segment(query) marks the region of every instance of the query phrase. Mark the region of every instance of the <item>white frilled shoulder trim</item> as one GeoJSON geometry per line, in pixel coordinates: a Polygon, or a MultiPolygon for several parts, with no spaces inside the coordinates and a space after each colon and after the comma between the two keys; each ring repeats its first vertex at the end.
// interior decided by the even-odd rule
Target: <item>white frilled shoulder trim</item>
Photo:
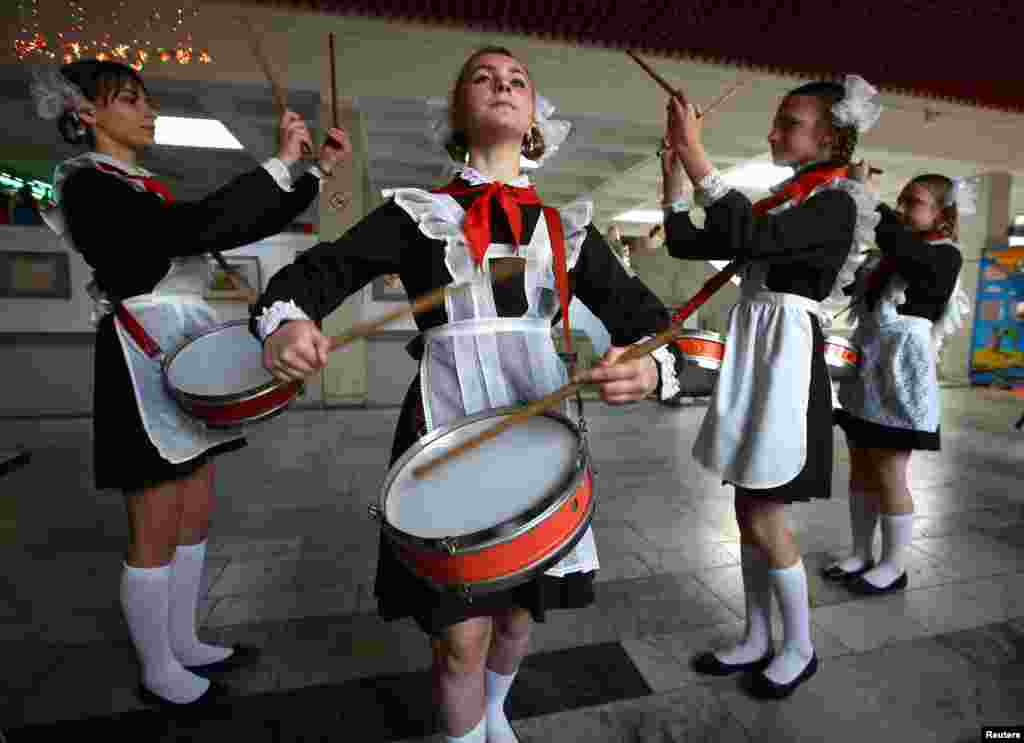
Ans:
{"type": "Polygon", "coordinates": [[[845,262],[839,272],[827,299],[837,303],[844,303],[846,299],[843,289],[855,282],[857,270],[865,261],[864,253],[875,241],[875,231],[881,219],[881,215],[877,211],[880,202],[878,196],[867,190],[860,182],[843,177],[815,189],[814,193],[829,190],[840,190],[850,194],[856,205],[856,219],[852,243],[845,262]]]}
{"type": "Polygon", "coordinates": [[[562,220],[566,244],[567,264],[567,269],[572,270],[577,263],[587,234],[587,227],[591,224],[593,215],[593,201],[576,201],[558,210],[562,220]]]}
{"type": "Polygon", "coordinates": [[[296,304],[293,299],[287,302],[276,301],[269,307],[264,308],[258,319],[257,328],[261,340],[265,341],[267,337],[277,330],[280,325],[286,320],[295,320],[299,319],[310,320],[309,316],[300,308],[296,304]]]}
{"type": "MultiPolygon", "coordinates": [[[[445,262],[450,275],[457,281],[472,277],[474,268],[462,228],[465,212],[455,199],[448,195],[435,193],[415,188],[402,188],[384,191],[385,198],[391,198],[418,226],[421,233],[431,239],[445,242],[445,262]]],[[[575,267],[587,234],[587,226],[592,222],[593,202],[580,200],[560,209],[567,250],[567,266],[569,270],[575,267]]]]}
{"type": "MultiPolygon", "coordinates": [[[[970,298],[962,287],[961,278],[962,272],[957,277],[953,291],[938,320],[932,325],[932,338],[936,352],[940,351],[946,336],[959,332],[964,326],[966,316],[970,314],[971,308],[970,298]]],[[[960,245],[953,244],[960,251],[960,245]]]]}

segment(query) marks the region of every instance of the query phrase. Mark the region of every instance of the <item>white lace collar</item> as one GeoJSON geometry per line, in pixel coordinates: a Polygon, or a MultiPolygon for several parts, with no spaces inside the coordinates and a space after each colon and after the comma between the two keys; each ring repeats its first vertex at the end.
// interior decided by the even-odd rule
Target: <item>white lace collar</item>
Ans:
{"type": "MultiPolygon", "coordinates": [[[[467,165],[462,167],[457,171],[456,175],[471,185],[476,186],[488,184],[495,182],[495,179],[485,175],[474,168],[467,165]]],[[[524,174],[506,183],[509,187],[526,188],[530,186],[530,180],[528,176],[524,174]]]]}
{"type": "Polygon", "coordinates": [[[816,160],[794,169],[794,174],[783,181],[769,188],[771,193],[776,193],[780,192],[805,173],[829,162],[828,160],[816,160]]]}

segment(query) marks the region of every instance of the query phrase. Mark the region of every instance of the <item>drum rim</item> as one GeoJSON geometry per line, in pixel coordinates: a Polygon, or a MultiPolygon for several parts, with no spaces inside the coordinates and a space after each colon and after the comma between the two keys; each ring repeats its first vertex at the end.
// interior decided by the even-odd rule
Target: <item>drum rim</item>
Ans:
{"type": "Polygon", "coordinates": [[[715,342],[725,345],[725,336],[714,331],[685,329],[674,336],[675,340],[690,338],[715,342]]]}
{"type": "Polygon", "coordinates": [[[581,540],[592,523],[596,508],[596,499],[592,493],[586,512],[571,537],[557,549],[534,563],[509,574],[491,580],[462,584],[446,584],[440,583],[427,576],[421,575],[415,571],[415,566],[408,564],[400,555],[396,555],[416,577],[438,592],[454,592],[472,595],[483,595],[512,588],[527,582],[540,571],[556,564],[574,549],[581,540]]]}
{"type": "Polygon", "coordinates": [[[169,370],[174,360],[183,350],[194,342],[204,337],[234,326],[248,326],[249,320],[241,319],[218,324],[207,329],[197,335],[187,338],[169,354],[165,357],[162,367],[162,373],[167,387],[173,391],[174,395],[183,397],[187,400],[192,400],[205,403],[222,403],[227,404],[248,401],[291,383],[274,380],[264,383],[256,387],[228,395],[199,395],[178,389],[171,381],[169,377],[169,370]]]}
{"type": "Polygon", "coordinates": [[[461,536],[426,538],[409,534],[390,524],[387,519],[387,504],[389,491],[398,475],[410,460],[436,440],[462,427],[484,420],[520,412],[523,407],[514,405],[484,410],[435,429],[415,442],[390,468],[381,487],[378,502],[381,528],[391,537],[416,549],[449,553],[449,545],[454,545],[456,554],[475,552],[513,539],[531,529],[559,508],[578,491],[589,468],[589,452],[576,425],[564,414],[551,410],[539,414],[566,424],[578,437],[578,453],[575,469],[567,484],[523,513],[497,525],[461,536]]]}

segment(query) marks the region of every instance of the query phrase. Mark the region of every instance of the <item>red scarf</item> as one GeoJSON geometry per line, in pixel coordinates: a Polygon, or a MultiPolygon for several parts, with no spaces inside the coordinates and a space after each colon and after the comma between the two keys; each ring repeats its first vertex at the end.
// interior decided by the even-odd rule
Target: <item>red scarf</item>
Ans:
{"type": "Polygon", "coordinates": [[[781,189],[770,197],[760,200],[753,205],[752,210],[755,216],[763,216],[771,210],[792,200],[794,206],[799,206],[810,194],[815,189],[838,178],[847,177],[849,165],[842,166],[822,167],[810,170],[792,179],[781,189]]]}
{"type": "Polygon", "coordinates": [[[110,164],[98,161],[94,161],[96,166],[100,171],[115,175],[120,178],[141,186],[145,192],[152,193],[158,196],[166,205],[174,202],[173,196],[169,190],[163,183],[152,177],[148,176],[132,175],[110,164]]]}
{"type": "Polygon", "coordinates": [[[571,333],[569,325],[569,308],[570,298],[564,230],[560,216],[556,209],[543,205],[534,187],[514,187],[498,182],[471,187],[458,177],[448,185],[432,192],[456,196],[475,195],[476,199],[467,211],[462,227],[467,240],[472,258],[476,265],[482,266],[486,251],[491,242],[493,200],[496,198],[510,225],[517,249],[522,241],[522,219],[521,208],[524,204],[541,206],[547,224],[554,261],[555,279],[559,292],[566,352],[572,352],[571,333]]]}

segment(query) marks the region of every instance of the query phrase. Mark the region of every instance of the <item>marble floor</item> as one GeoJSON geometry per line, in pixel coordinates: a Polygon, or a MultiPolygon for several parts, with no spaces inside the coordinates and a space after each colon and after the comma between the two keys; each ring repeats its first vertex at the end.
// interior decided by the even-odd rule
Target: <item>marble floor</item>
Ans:
{"type": "MultiPolygon", "coordinates": [[[[846,444],[837,431],[832,500],[791,507],[788,514],[808,568],[813,637],[821,662],[818,675],[784,703],[750,700],[735,678],[709,680],[694,675],[686,664],[695,651],[727,643],[742,631],[743,601],[731,491],[697,468],[688,454],[705,410],[699,403],[671,409],[648,402],[626,408],[588,405],[598,498],[595,532],[601,563],[597,604],[582,611],[554,613],[536,631],[532,657],[510,697],[510,716],[523,743],[546,741],[865,741],[980,741],[982,726],[1024,724],[1024,432],[1014,429],[1024,402],[994,398],[969,388],[944,388],[943,452],[915,454],[910,471],[917,512],[906,593],[863,599],[819,578],[819,568],[849,545],[846,444]]],[[[417,688],[430,661],[428,645],[411,621],[380,622],[372,595],[378,531],[367,515],[385,472],[396,409],[293,411],[251,432],[248,449],[220,460],[218,507],[199,612],[205,639],[260,645],[261,660],[227,678],[234,692],[256,705],[308,691],[335,708],[335,728],[315,740],[396,741],[400,730],[419,730],[412,740],[432,740],[429,729],[374,724],[374,716],[345,709],[382,703],[383,689],[417,688]]],[[[0,726],[14,743],[37,725],[78,721],[129,713],[143,706],[133,696],[138,674],[117,599],[126,524],[120,495],[92,489],[90,420],[0,420],[0,449],[28,448],[32,462],[0,477],[0,496],[17,518],[0,543],[0,726]]],[[[313,740],[279,733],[267,740],[313,740]]]]}

